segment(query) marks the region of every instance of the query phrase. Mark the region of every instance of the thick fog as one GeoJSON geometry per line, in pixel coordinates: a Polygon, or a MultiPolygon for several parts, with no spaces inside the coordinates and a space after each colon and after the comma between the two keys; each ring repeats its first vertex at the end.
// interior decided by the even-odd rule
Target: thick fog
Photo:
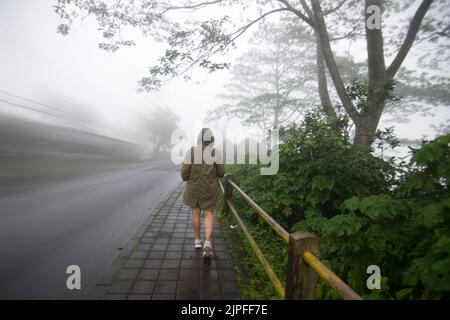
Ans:
{"type": "MultiPolygon", "coordinates": [[[[98,44],[102,40],[95,21],[88,18],[83,22],[77,21],[68,36],[62,36],[55,31],[61,19],[55,14],[53,6],[56,2],[51,0],[36,1],[28,0],[4,1],[0,4],[0,41],[2,45],[0,52],[0,111],[45,122],[72,127],[110,137],[138,143],[148,147],[148,132],[142,120],[150,115],[156,107],[171,108],[179,118],[178,126],[190,132],[197,132],[204,124],[221,130],[226,126],[229,135],[243,137],[254,129],[242,127],[238,119],[228,120],[224,118],[211,124],[204,120],[211,110],[223,103],[217,95],[225,92],[224,86],[230,79],[230,70],[222,70],[212,73],[196,69],[188,72],[192,80],[175,79],[165,82],[159,92],[137,93],[138,81],[147,74],[147,68],[156,63],[157,59],[164,51],[165,47],[149,37],[144,37],[136,30],[126,29],[127,37],[133,39],[137,45],[123,48],[113,53],[98,49],[98,44]]],[[[389,115],[383,115],[380,128],[396,125],[395,131],[399,138],[415,140],[428,136],[433,138],[434,132],[430,125],[444,123],[450,116],[448,108],[436,105],[431,116],[425,117],[420,111],[409,117],[409,122],[396,124],[389,115]]],[[[334,49],[338,54],[354,56],[355,61],[365,62],[364,43],[340,41],[334,49]]],[[[258,30],[257,24],[236,41],[237,47],[231,50],[223,58],[233,64],[238,63],[241,55],[246,52],[250,35],[258,30]]],[[[225,9],[239,21],[242,12],[235,8],[218,8],[211,7],[200,13],[205,16],[220,15],[225,9]]],[[[405,67],[415,68],[418,54],[422,54],[426,48],[419,48],[412,51],[404,63],[405,67]]],[[[400,15],[404,17],[410,15],[414,7],[400,15]]],[[[439,70],[440,76],[446,75],[447,70],[439,70]]],[[[253,10],[251,4],[248,10],[253,10]]]]}

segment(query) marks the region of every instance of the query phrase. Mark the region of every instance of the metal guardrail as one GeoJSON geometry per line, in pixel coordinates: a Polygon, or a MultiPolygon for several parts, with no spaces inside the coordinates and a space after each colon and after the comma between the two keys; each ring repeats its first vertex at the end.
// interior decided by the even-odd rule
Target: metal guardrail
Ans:
{"type": "Polygon", "coordinates": [[[247,239],[273,285],[282,299],[299,300],[315,298],[315,290],[318,276],[329,286],[345,300],[362,300],[362,298],[356,293],[326,266],[318,259],[319,254],[320,240],[312,234],[307,232],[298,232],[290,234],[280,225],[242,190],[233,180],[233,174],[225,174],[225,186],[219,181],[221,189],[224,194],[224,199],[222,211],[225,214],[232,212],[247,239]],[[263,220],[270,225],[277,235],[281,237],[288,246],[288,266],[286,278],[286,288],[284,288],[282,282],[275,273],[267,260],[248,230],[231,202],[232,192],[235,189],[253,209],[255,209],[263,220]]]}
{"type": "Polygon", "coordinates": [[[247,201],[250,206],[256,210],[259,214],[273,229],[287,244],[289,241],[289,233],[280,225],[268,214],[257,204],[246,194],[231,180],[228,180],[229,184],[247,201]]]}

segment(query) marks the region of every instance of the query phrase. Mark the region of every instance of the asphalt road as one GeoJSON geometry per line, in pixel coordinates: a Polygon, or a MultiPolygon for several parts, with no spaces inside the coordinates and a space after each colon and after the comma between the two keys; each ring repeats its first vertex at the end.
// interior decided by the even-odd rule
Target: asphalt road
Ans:
{"type": "Polygon", "coordinates": [[[27,184],[15,184],[11,183],[0,185],[0,299],[85,299],[104,271],[120,252],[119,248],[125,245],[163,197],[169,191],[181,181],[178,171],[178,167],[166,161],[155,161],[127,166],[106,171],[56,179],[42,180],[27,184]],[[67,277],[66,270],[69,265],[77,265],[81,268],[82,290],[68,290],[66,286],[67,277]]]}

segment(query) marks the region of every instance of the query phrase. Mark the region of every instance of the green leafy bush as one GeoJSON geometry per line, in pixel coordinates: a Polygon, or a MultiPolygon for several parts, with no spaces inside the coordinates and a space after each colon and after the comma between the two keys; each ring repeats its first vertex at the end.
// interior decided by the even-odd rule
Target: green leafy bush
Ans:
{"type": "Polygon", "coordinates": [[[338,123],[330,123],[328,119],[319,112],[311,112],[306,115],[304,122],[300,125],[293,125],[281,129],[280,134],[281,143],[279,154],[279,171],[276,175],[266,176],[259,174],[259,166],[243,165],[228,166],[228,170],[234,174],[240,186],[259,204],[269,212],[280,223],[289,228],[296,222],[304,218],[308,211],[319,211],[324,216],[330,218],[339,213],[339,206],[346,199],[352,196],[365,196],[380,192],[394,185],[397,172],[393,164],[374,156],[365,150],[352,147],[348,133],[348,125],[345,118],[338,123]]]}
{"type": "MultiPolygon", "coordinates": [[[[404,299],[437,299],[450,297],[450,201],[448,184],[450,172],[449,157],[450,134],[424,144],[419,150],[413,150],[413,155],[409,164],[394,165],[393,159],[385,160],[375,156],[370,151],[353,147],[349,141],[347,121],[341,120],[337,125],[330,123],[319,113],[309,113],[301,125],[293,125],[282,130],[280,136],[283,143],[280,147],[280,169],[278,174],[273,176],[260,176],[258,166],[229,166],[229,171],[233,172],[237,183],[259,204],[290,232],[307,230],[314,233],[321,238],[321,259],[338,275],[365,298],[404,299]],[[371,265],[379,265],[382,276],[382,290],[369,290],[366,286],[366,268],[371,265]]],[[[284,277],[286,257],[278,255],[279,246],[273,244],[273,233],[239,197],[235,196],[233,201],[268,256],[275,255],[270,261],[278,271],[280,278],[284,277]]],[[[317,298],[337,298],[333,292],[320,283],[317,289],[317,298]]]]}

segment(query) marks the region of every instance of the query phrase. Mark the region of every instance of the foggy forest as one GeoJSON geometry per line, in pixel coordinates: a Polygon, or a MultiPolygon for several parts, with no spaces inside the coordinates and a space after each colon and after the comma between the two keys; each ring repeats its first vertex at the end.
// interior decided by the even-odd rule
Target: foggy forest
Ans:
{"type": "Polygon", "coordinates": [[[446,300],[450,298],[450,76],[450,4],[444,0],[46,0],[13,0],[0,2],[0,278],[0,299],[287,300],[446,300]],[[200,149],[200,162],[189,163],[188,150],[200,149]],[[211,149],[212,163],[203,159],[211,149]]]}

